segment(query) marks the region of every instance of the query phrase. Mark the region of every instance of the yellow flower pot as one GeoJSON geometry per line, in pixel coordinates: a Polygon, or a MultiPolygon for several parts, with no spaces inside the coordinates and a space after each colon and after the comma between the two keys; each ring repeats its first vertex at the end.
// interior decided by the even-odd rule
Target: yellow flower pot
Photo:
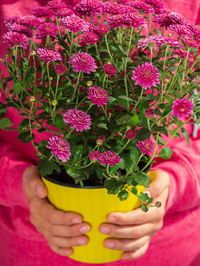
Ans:
{"type": "MultiPolygon", "coordinates": [[[[106,218],[108,214],[114,211],[125,212],[130,211],[140,206],[140,202],[134,194],[130,193],[128,199],[124,201],[120,201],[117,195],[110,195],[104,187],[89,187],[79,188],[62,184],[57,184],[50,181],[45,178],[42,178],[48,190],[48,198],[51,203],[57,208],[64,211],[71,211],[79,213],[83,216],[84,221],[88,222],[92,227],[91,231],[87,234],[89,238],[89,243],[86,245],[78,247],[74,247],[74,253],[70,257],[75,260],[86,263],[105,263],[120,260],[123,251],[113,250],[105,248],[103,244],[105,239],[109,237],[99,232],[98,228],[101,223],[107,222],[106,218]]],[[[145,187],[139,186],[137,188],[139,193],[143,191],[145,187]]]]}

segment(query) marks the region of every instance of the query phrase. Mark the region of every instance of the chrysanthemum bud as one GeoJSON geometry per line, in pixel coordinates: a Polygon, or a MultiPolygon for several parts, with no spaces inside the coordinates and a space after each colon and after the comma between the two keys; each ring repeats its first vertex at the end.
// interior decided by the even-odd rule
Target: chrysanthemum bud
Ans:
{"type": "Polygon", "coordinates": [[[58,104],[57,100],[53,100],[52,102],[52,106],[56,106],[58,104]]]}
{"type": "Polygon", "coordinates": [[[30,96],[30,102],[35,102],[35,100],[36,100],[34,96],[30,96]]]}
{"type": "Polygon", "coordinates": [[[164,81],[164,83],[168,84],[168,82],[169,84],[171,80],[170,79],[170,78],[165,78],[164,81]]]}
{"type": "Polygon", "coordinates": [[[190,86],[190,82],[188,81],[186,81],[186,85],[189,86],[190,86]]]}
{"type": "Polygon", "coordinates": [[[102,144],[103,146],[103,140],[99,139],[97,141],[97,145],[101,146],[102,144]]]}
{"type": "Polygon", "coordinates": [[[172,35],[171,32],[170,34],[169,32],[168,37],[170,37],[171,39],[172,35]]]}
{"type": "Polygon", "coordinates": [[[92,81],[88,81],[87,84],[88,87],[90,87],[94,84],[93,83],[92,81]]]}
{"type": "Polygon", "coordinates": [[[162,205],[160,201],[157,201],[155,204],[156,207],[160,208],[161,206],[162,205]]]}
{"type": "Polygon", "coordinates": [[[35,56],[36,55],[36,51],[34,50],[30,52],[31,57],[32,56],[35,56]]]}

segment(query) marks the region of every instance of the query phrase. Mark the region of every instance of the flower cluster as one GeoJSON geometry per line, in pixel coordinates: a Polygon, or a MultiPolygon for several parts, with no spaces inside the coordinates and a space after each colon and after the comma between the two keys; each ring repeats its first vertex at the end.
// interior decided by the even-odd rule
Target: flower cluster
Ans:
{"type": "MultiPolygon", "coordinates": [[[[70,176],[73,182],[82,184],[94,181],[97,185],[104,183],[110,193],[121,195],[120,191],[125,191],[127,183],[134,186],[141,184],[147,186],[150,182],[145,172],[158,157],[169,158],[172,153],[168,147],[168,140],[180,135],[182,126],[188,123],[200,122],[199,94],[200,84],[199,72],[200,44],[200,30],[179,14],[165,9],[163,1],[157,0],[118,1],[82,0],[73,8],[61,0],[49,0],[46,6],[35,8],[32,15],[8,18],[5,22],[8,31],[3,36],[3,41],[10,47],[3,61],[11,77],[1,79],[1,87],[6,97],[6,104],[2,103],[2,107],[11,106],[17,109],[22,117],[22,121],[17,128],[20,139],[24,142],[32,141],[40,159],[40,170],[42,174],[60,170],[70,176]],[[45,132],[43,140],[39,144],[36,135],[45,132]],[[46,132],[51,135],[46,139],[46,132]]],[[[1,119],[0,127],[7,128],[9,124],[7,120],[1,119]]]]}

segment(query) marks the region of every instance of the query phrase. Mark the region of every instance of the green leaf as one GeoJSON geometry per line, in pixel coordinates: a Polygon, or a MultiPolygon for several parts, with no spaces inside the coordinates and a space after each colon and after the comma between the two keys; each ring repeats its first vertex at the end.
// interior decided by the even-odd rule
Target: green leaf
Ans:
{"type": "Polygon", "coordinates": [[[54,170],[58,172],[60,172],[60,167],[54,162],[47,159],[40,159],[39,166],[40,174],[45,177],[46,176],[52,174],[54,170]]]}
{"type": "Polygon", "coordinates": [[[147,212],[148,210],[147,206],[146,205],[142,203],[141,209],[143,210],[141,211],[147,212]]]}
{"type": "Polygon", "coordinates": [[[149,131],[149,130],[145,128],[140,128],[142,129],[137,130],[136,138],[139,140],[142,140],[149,139],[151,135],[151,131],[149,131]]]}
{"type": "Polygon", "coordinates": [[[0,129],[5,129],[9,128],[14,125],[8,118],[4,118],[0,120],[0,129]]]}
{"type": "Polygon", "coordinates": [[[157,155],[157,157],[161,157],[162,158],[167,159],[171,158],[173,151],[168,147],[164,147],[163,149],[162,147],[161,153],[157,155]]]}
{"type": "Polygon", "coordinates": [[[132,175],[128,175],[130,176],[126,177],[126,182],[128,185],[132,185],[132,184],[134,181],[134,176],[132,175]]]}
{"type": "Polygon", "coordinates": [[[26,132],[22,132],[20,135],[19,133],[18,140],[19,138],[22,143],[27,143],[33,140],[35,136],[34,135],[33,133],[31,137],[31,135],[29,131],[24,131],[26,132]]]}
{"type": "Polygon", "coordinates": [[[111,167],[110,170],[111,175],[118,171],[121,165],[121,161],[120,163],[111,167]]]}
{"type": "Polygon", "coordinates": [[[116,194],[124,188],[124,184],[119,183],[117,180],[111,179],[107,179],[104,183],[105,186],[108,191],[108,194],[116,194]]]}
{"type": "Polygon", "coordinates": [[[144,173],[139,174],[141,175],[135,177],[135,181],[140,185],[144,185],[143,186],[148,188],[150,184],[150,177],[144,173]]]}
{"type": "Polygon", "coordinates": [[[131,191],[132,191],[133,194],[137,195],[137,188],[134,186],[131,191]]]}
{"type": "Polygon", "coordinates": [[[13,87],[12,87],[14,91],[16,94],[22,91],[23,91],[23,89],[22,85],[18,82],[14,82],[13,87]]]}
{"type": "Polygon", "coordinates": [[[80,160],[83,153],[83,145],[80,145],[76,146],[76,148],[73,153],[73,160],[74,162],[78,162],[80,160]]]}
{"type": "Polygon", "coordinates": [[[128,122],[128,125],[135,127],[138,123],[139,122],[139,118],[137,114],[135,113],[134,113],[128,122]]]}
{"type": "Polygon", "coordinates": [[[121,201],[126,200],[128,198],[129,194],[126,190],[121,190],[123,191],[119,192],[118,196],[121,201]]]}
{"type": "Polygon", "coordinates": [[[133,99],[125,95],[121,95],[120,97],[119,95],[119,98],[124,100],[132,102],[133,100],[133,99]]]}
{"type": "Polygon", "coordinates": [[[121,117],[116,119],[117,126],[118,125],[120,125],[128,123],[129,120],[130,122],[131,116],[127,114],[122,116],[121,117]]]}
{"type": "Polygon", "coordinates": [[[111,104],[116,101],[116,98],[115,98],[111,96],[109,96],[109,100],[108,103],[111,104]]]}
{"type": "Polygon", "coordinates": [[[62,117],[58,116],[57,118],[56,116],[55,123],[55,127],[59,129],[62,129],[64,122],[62,117]]]}
{"type": "Polygon", "coordinates": [[[181,128],[181,131],[183,135],[187,142],[188,146],[190,146],[189,136],[188,132],[185,128],[181,128]]]}
{"type": "Polygon", "coordinates": [[[96,125],[98,126],[97,127],[105,129],[109,129],[107,128],[107,124],[105,123],[100,123],[96,125]]]}
{"type": "Polygon", "coordinates": [[[69,168],[71,169],[67,169],[66,173],[67,171],[67,175],[68,174],[73,178],[75,179],[81,177],[83,172],[83,171],[77,169],[69,168]]]}

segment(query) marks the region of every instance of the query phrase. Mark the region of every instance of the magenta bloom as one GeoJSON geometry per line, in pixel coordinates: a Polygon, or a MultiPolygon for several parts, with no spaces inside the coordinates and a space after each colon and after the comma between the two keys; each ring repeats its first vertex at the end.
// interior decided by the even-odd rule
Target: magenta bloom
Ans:
{"type": "Polygon", "coordinates": [[[90,74],[90,72],[95,72],[97,67],[97,66],[93,57],[86,53],[81,53],[83,52],[76,54],[70,58],[69,63],[71,63],[73,68],[74,68],[74,71],[79,72],[81,71],[86,73],[90,74]]]}
{"type": "Polygon", "coordinates": [[[24,25],[21,25],[17,23],[15,23],[11,25],[10,28],[11,31],[20,33],[25,35],[30,38],[31,36],[32,38],[32,34],[33,32],[31,28],[24,25]]]}
{"type": "Polygon", "coordinates": [[[22,47],[25,49],[28,49],[30,45],[28,41],[29,41],[29,38],[23,34],[17,32],[13,32],[12,31],[5,33],[3,36],[3,41],[6,43],[11,47],[17,46],[22,47]]]}
{"type": "Polygon", "coordinates": [[[172,115],[177,117],[179,119],[183,118],[187,118],[191,115],[192,111],[193,106],[194,108],[194,103],[193,105],[192,100],[187,100],[187,97],[185,97],[180,100],[181,99],[177,99],[173,102],[172,111],[172,115]]]}
{"type": "Polygon", "coordinates": [[[112,15],[124,14],[126,10],[126,7],[117,3],[113,2],[111,2],[107,1],[103,3],[103,13],[107,14],[112,15]]]}
{"type": "Polygon", "coordinates": [[[61,162],[66,162],[70,157],[71,155],[69,143],[63,139],[56,136],[52,136],[48,141],[48,143],[46,147],[49,149],[51,149],[51,153],[56,157],[57,156],[59,160],[63,161],[61,162]]]}
{"type": "Polygon", "coordinates": [[[164,6],[164,2],[161,0],[144,0],[145,3],[149,4],[153,7],[156,14],[165,13],[166,11],[165,7],[164,6]]]}
{"type": "Polygon", "coordinates": [[[101,156],[101,152],[93,150],[93,152],[92,150],[89,155],[90,161],[91,159],[94,163],[95,162],[99,160],[101,156]]]}
{"type": "Polygon", "coordinates": [[[125,24],[125,25],[134,27],[135,29],[139,29],[137,28],[142,27],[146,25],[147,23],[145,18],[141,15],[134,12],[128,12],[128,13],[124,15],[123,20],[124,20],[123,24],[125,24]]]}
{"type": "Polygon", "coordinates": [[[181,35],[191,38],[193,38],[193,32],[185,26],[183,25],[173,25],[169,26],[169,29],[176,32],[178,35],[183,36],[181,35]]]}
{"type": "Polygon", "coordinates": [[[141,153],[149,155],[151,155],[154,150],[155,145],[154,144],[151,140],[147,139],[143,140],[145,141],[138,141],[138,143],[136,145],[141,152],[141,153]]]}
{"type": "Polygon", "coordinates": [[[145,89],[150,88],[157,85],[158,84],[160,84],[160,78],[159,80],[160,73],[159,73],[157,68],[151,63],[147,63],[147,62],[143,64],[136,67],[134,71],[131,72],[134,74],[131,78],[136,81],[135,84],[138,85],[139,85],[145,89]]]}
{"type": "Polygon", "coordinates": [[[127,138],[132,139],[135,137],[137,132],[135,131],[137,130],[131,129],[129,130],[128,130],[126,134],[127,138]]]}
{"type": "Polygon", "coordinates": [[[109,99],[107,94],[105,90],[99,87],[91,87],[88,89],[88,93],[89,97],[88,97],[91,101],[92,104],[96,104],[99,107],[107,104],[107,103],[109,99]]]}
{"type": "Polygon", "coordinates": [[[63,119],[65,123],[70,124],[70,127],[71,129],[75,127],[76,125],[76,131],[81,131],[90,129],[91,123],[91,119],[90,115],[89,115],[83,111],[75,108],[73,109],[69,109],[64,115],[64,119],[63,119]]]}
{"type": "Polygon", "coordinates": [[[154,113],[152,109],[149,109],[145,110],[145,113],[146,117],[151,118],[154,116],[154,113]]]}
{"type": "Polygon", "coordinates": [[[106,152],[102,153],[100,159],[98,159],[102,162],[99,164],[103,165],[105,164],[109,164],[110,168],[111,167],[120,163],[121,161],[120,157],[117,154],[117,153],[109,151],[104,151],[106,152]]]}
{"type": "Polygon", "coordinates": [[[154,10],[150,5],[143,2],[137,2],[139,1],[134,2],[130,1],[129,3],[128,1],[128,5],[133,7],[138,10],[138,11],[143,12],[147,14],[154,13],[154,10]]]}
{"type": "Polygon", "coordinates": [[[50,49],[46,48],[40,48],[38,49],[37,50],[37,55],[41,60],[46,62],[48,63],[54,61],[61,61],[62,59],[61,54],[55,50],[50,49]]]}
{"type": "Polygon", "coordinates": [[[49,18],[53,16],[54,14],[53,10],[49,9],[46,7],[38,7],[33,10],[33,15],[37,17],[45,17],[49,18]]]}
{"type": "Polygon", "coordinates": [[[158,23],[161,27],[165,27],[167,28],[172,25],[178,25],[176,24],[185,25],[186,21],[183,16],[178,13],[174,12],[166,12],[166,13],[158,15],[154,17],[154,22],[158,23]]]}
{"type": "Polygon", "coordinates": [[[71,15],[66,17],[61,20],[61,25],[62,25],[68,29],[68,31],[73,32],[75,34],[79,32],[80,31],[87,31],[88,29],[88,23],[84,21],[84,20],[79,17],[75,15],[71,15]]]}
{"type": "Polygon", "coordinates": [[[116,75],[117,70],[116,67],[111,64],[104,64],[103,67],[106,74],[112,77],[116,75]]]}
{"type": "Polygon", "coordinates": [[[80,45],[85,46],[85,45],[94,44],[99,41],[99,39],[97,35],[93,32],[87,32],[83,34],[82,33],[81,38],[80,45]]]}
{"type": "Polygon", "coordinates": [[[81,2],[74,7],[74,10],[80,14],[78,15],[90,15],[91,13],[95,14],[99,14],[102,13],[102,8],[103,2],[100,0],[82,0],[81,2]]]}
{"type": "Polygon", "coordinates": [[[55,11],[55,15],[58,17],[62,17],[61,18],[68,16],[70,16],[74,14],[73,10],[72,10],[69,8],[60,8],[62,9],[58,9],[55,11]]]}
{"type": "Polygon", "coordinates": [[[111,27],[112,28],[117,28],[121,26],[124,26],[124,19],[122,14],[117,14],[119,15],[113,15],[109,17],[107,21],[108,23],[111,27]]]}
{"type": "Polygon", "coordinates": [[[60,64],[61,65],[56,65],[55,69],[56,67],[56,72],[57,74],[61,74],[65,73],[66,67],[65,66],[60,64]]]}
{"type": "Polygon", "coordinates": [[[53,1],[49,1],[47,4],[50,9],[54,10],[54,11],[58,9],[65,8],[67,7],[65,3],[61,0],[51,0],[53,1]]]}
{"type": "Polygon", "coordinates": [[[175,39],[169,38],[165,37],[167,38],[164,38],[165,43],[170,46],[173,47],[180,47],[181,45],[182,44],[175,39]]]}
{"type": "Polygon", "coordinates": [[[18,21],[19,24],[24,25],[30,27],[38,27],[36,26],[40,25],[41,22],[39,18],[36,17],[31,15],[27,15],[27,16],[20,17],[20,19],[18,21]]]}
{"type": "Polygon", "coordinates": [[[148,36],[150,37],[143,38],[138,41],[138,48],[144,48],[148,47],[149,44],[154,44],[158,45],[165,44],[165,40],[164,37],[163,37],[160,35],[155,35],[151,36],[148,36]]]}
{"type": "Polygon", "coordinates": [[[55,23],[50,22],[46,22],[44,23],[39,26],[38,25],[37,32],[37,38],[42,39],[47,37],[47,35],[52,36],[50,37],[55,37],[57,35],[58,29],[57,25],[53,24],[55,23]]]}

